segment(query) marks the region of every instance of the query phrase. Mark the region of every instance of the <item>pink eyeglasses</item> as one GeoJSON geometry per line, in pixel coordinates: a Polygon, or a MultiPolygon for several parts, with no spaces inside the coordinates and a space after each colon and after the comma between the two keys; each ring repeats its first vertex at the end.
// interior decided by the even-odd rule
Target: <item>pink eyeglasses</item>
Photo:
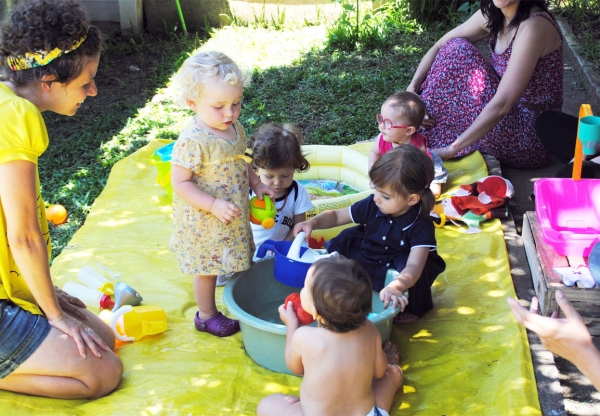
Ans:
{"type": "Polygon", "coordinates": [[[407,128],[411,126],[405,125],[407,126],[399,125],[393,125],[392,121],[388,119],[384,119],[382,115],[377,113],[376,117],[376,121],[380,124],[384,123],[383,124],[385,129],[390,130],[396,128],[407,128]]]}

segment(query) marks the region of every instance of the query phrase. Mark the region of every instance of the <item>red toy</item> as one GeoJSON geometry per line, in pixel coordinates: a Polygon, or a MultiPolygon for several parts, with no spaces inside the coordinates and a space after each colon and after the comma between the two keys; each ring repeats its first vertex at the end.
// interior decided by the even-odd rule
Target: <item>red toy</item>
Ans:
{"type": "Polygon", "coordinates": [[[314,322],[316,320],[312,316],[303,309],[301,305],[301,301],[299,293],[292,293],[285,299],[284,304],[284,309],[291,300],[293,309],[297,316],[301,325],[308,325],[314,322]]]}
{"type": "Polygon", "coordinates": [[[325,242],[324,237],[320,237],[319,241],[312,237],[310,237],[309,240],[308,246],[312,249],[320,249],[324,248],[324,244],[325,242]]]}

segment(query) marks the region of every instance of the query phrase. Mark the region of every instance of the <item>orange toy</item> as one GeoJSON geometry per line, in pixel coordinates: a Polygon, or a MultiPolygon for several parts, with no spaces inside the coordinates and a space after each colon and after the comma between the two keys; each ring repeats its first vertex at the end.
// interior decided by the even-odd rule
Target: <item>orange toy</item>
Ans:
{"type": "Polygon", "coordinates": [[[59,225],[65,223],[67,218],[67,212],[65,208],[61,205],[57,204],[53,204],[48,207],[46,211],[47,220],[55,225],[59,225]]]}

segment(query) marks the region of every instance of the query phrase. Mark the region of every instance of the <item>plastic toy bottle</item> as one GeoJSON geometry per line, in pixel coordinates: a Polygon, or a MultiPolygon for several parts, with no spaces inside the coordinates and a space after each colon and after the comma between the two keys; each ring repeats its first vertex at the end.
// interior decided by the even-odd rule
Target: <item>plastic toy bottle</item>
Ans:
{"type": "Polygon", "coordinates": [[[255,224],[262,225],[266,229],[272,228],[275,224],[274,220],[277,214],[277,210],[275,205],[272,201],[267,195],[263,195],[263,200],[259,200],[255,195],[250,201],[250,221],[255,224]]]}
{"type": "Polygon", "coordinates": [[[78,274],[78,278],[82,283],[91,288],[96,289],[108,295],[114,295],[114,284],[109,281],[99,272],[90,266],[85,266],[80,269],[78,274]]]}
{"type": "Polygon", "coordinates": [[[110,296],[99,291],[75,282],[67,282],[63,287],[63,291],[74,297],[78,298],[82,301],[89,307],[104,309],[108,309],[113,307],[114,303],[110,297],[110,296]]]}

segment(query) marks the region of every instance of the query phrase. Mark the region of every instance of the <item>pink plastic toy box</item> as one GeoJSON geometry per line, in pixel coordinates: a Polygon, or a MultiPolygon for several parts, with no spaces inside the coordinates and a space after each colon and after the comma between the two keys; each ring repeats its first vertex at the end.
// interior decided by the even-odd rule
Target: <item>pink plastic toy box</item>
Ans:
{"type": "Polygon", "coordinates": [[[576,181],[572,179],[554,178],[536,180],[534,185],[536,213],[542,232],[544,242],[552,246],[557,253],[567,256],[580,256],[587,257],[594,243],[600,240],[600,180],[594,179],[583,179],[576,181]]]}

